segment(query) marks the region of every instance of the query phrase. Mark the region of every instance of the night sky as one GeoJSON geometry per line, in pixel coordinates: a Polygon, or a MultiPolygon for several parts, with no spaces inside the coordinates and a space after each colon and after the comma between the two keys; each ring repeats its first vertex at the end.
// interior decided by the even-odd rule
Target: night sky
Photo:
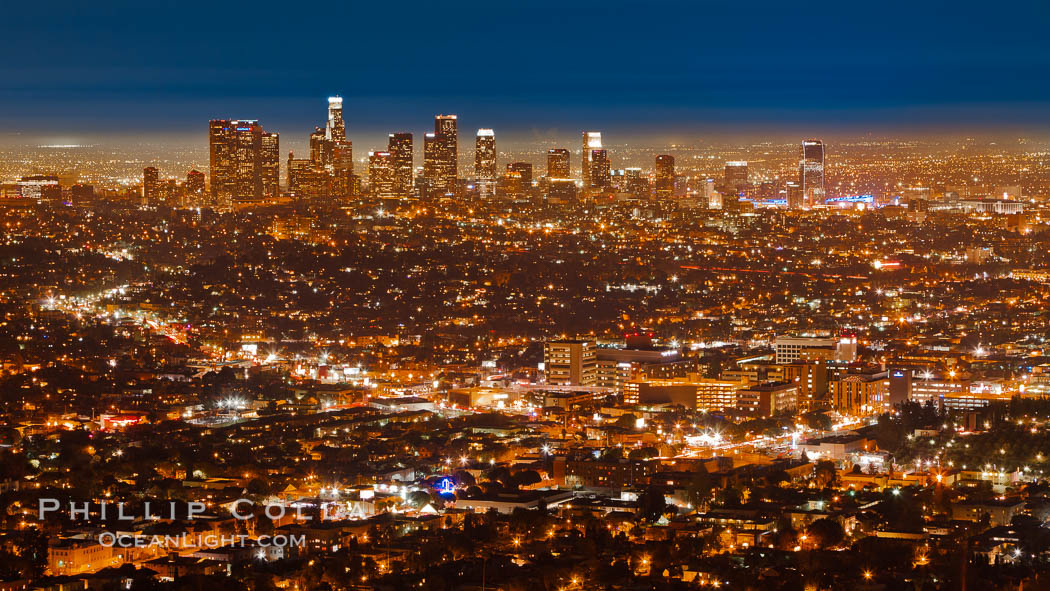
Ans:
{"type": "Polygon", "coordinates": [[[202,132],[212,117],[256,118],[284,135],[305,136],[310,126],[323,120],[327,94],[344,95],[350,132],[423,131],[435,112],[459,113],[464,130],[483,126],[518,134],[562,133],[591,128],[633,133],[797,130],[815,131],[1008,128],[1043,130],[1050,126],[1050,9],[1046,1],[787,1],[591,2],[554,1],[422,2],[123,2],[12,1],[3,3],[4,59],[0,61],[0,134],[121,134],[202,132]]]}

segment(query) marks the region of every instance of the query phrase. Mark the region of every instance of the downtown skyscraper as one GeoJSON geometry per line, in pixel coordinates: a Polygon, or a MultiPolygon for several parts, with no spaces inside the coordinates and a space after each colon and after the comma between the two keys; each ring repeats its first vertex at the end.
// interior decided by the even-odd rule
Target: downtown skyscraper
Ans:
{"type": "Polygon", "coordinates": [[[723,187],[724,191],[734,196],[739,196],[742,192],[746,191],[749,181],[749,170],[747,161],[726,161],[724,169],[724,176],[723,187]]]}
{"type": "Polygon", "coordinates": [[[824,203],[825,193],[825,153],[824,146],[821,140],[812,139],[801,142],[801,156],[799,164],[799,186],[801,187],[802,195],[805,204],[810,206],[824,203]]]}
{"type": "Polygon", "coordinates": [[[392,153],[388,151],[369,152],[369,186],[372,197],[382,199],[393,198],[398,196],[395,190],[396,174],[395,160],[392,153]]]}
{"type": "Polygon", "coordinates": [[[159,176],[157,167],[150,166],[143,169],[142,198],[142,205],[156,205],[159,197],[159,176]]]}
{"type": "Polygon", "coordinates": [[[325,163],[331,172],[338,174],[353,173],[352,144],[347,138],[345,122],[343,116],[342,98],[338,96],[328,97],[328,118],[325,130],[325,139],[329,146],[327,152],[328,161],[325,163]]]}
{"type": "Polygon", "coordinates": [[[602,150],[602,143],[601,132],[589,132],[585,131],[582,135],[582,147],[581,172],[584,189],[595,186],[592,181],[592,167],[594,156],[594,150],[602,150]]]}
{"type": "Polygon", "coordinates": [[[433,196],[451,194],[455,192],[457,176],[458,144],[457,115],[436,115],[435,120],[435,131],[424,136],[424,162],[423,177],[427,184],[426,192],[433,196]]]}
{"type": "Polygon", "coordinates": [[[391,155],[394,172],[393,189],[395,194],[400,197],[407,197],[412,194],[413,180],[413,134],[406,132],[397,132],[388,134],[388,145],[387,150],[391,155]]]}
{"type": "Polygon", "coordinates": [[[497,154],[494,133],[492,129],[479,129],[476,134],[475,157],[475,179],[480,196],[485,198],[494,196],[497,176],[497,154]]]}
{"type": "Polygon", "coordinates": [[[654,183],[653,187],[654,191],[658,196],[667,197],[673,195],[674,191],[676,173],[674,156],[670,155],[659,155],[655,157],[654,176],[654,183]]]}
{"type": "Polygon", "coordinates": [[[570,154],[568,149],[560,148],[550,148],[547,153],[547,177],[554,179],[566,179],[571,178],[570,159],[570,154]]]}
{"type": "Polygon", "coordinates": [[[231,120],[222,119],[211,121],[209,125],[209,137],[211,192],[213,204],[220,206],[229,206],[239,202],[260,201],[267,198],[276,198],[279,194],[279,134],[265,132],[257,120],[231,120]]]}

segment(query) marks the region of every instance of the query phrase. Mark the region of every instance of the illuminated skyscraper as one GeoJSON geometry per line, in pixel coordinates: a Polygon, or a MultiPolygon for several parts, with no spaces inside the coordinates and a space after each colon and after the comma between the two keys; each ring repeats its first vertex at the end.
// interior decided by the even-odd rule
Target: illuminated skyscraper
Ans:
{"type": "Polygon", "coordinates": [[[578,193],[575,180],[569,179],[549,178],[547,186],[547,196],[550,201],[558,203],[570,203],[575,201],[578,193]]]}
{"type": "Polygon", "coordinates": [[[203,197],[205,192],[205,174],[196,170],[191,170],[187,175],[185,183],[185,189],[187,197],[191,203],[199,203],[203,197]]]}
{"type": "Polygon", "coordinates": [[[642,169],[635,167],[630,167],[622,170],[622,178],[620,182],[620,191],[631,194],[639,198],[643,198],[648,197],[650,188],[648,178],[642,174],[642,169]]]}
{"type": "Polygon", "coordinates": [[[376,152],[369,152],[369,182],[371,193],[374,198],[393,198],[397,196],[395,189],[396,170],[395,163],[392,153],[388,151],[380,151],[376,152]]]}
{"type": "Polygon", "coordinates": [[[547,153],[547,178],[567,179],[571,178],[570,165],[570,154],[568,149],[558,148],[550,148],[547,153]]]}
{"type": "Polygon", "coordinates": [[[583,134],[582,160],[581,164],[583,184],[585,188],[594,186],[591,180],[591,170],[593,158],[592,150],[600,150],[602,146],[601,132],[584,132],[583,134]]]}
{"type": "Polygon", "coordinates": [[[514,162],[508,164],[506,168],[510,171],[514,171],[520,173],[524,182],[531,185],[533,180],[533,165],[528,162],[514,162]]]}
{"type": "Polygon", "coordinates": [[[310,159],[320,166],[326,166],[331,159],[331,144],[327,141],[325,128],[315,126],[315,130],[309,135],[310,159]]]}
{"type": "Polygon", "coordinates": [[[289,152],[286,167],[288,192],[293,196],[300,199],[326,197],[330,194],[331,175],[322,167],[311,158],[296,159],[293,152],[289,152]]]}
{"type": "Polygon", "coordinates": [[[821,140],[812,139],[803,141],[801,147],[801,157],[799,165],[799,183],[805,203],[810,205],[823,204],[825,196],[825,150],[821,140]]]}
{"type": "Polygon", "coordinates": [[[654,189],[657,195],[664,196],[670,196],[674,193],[675,173],[675,161],[673,156],[669,155],[659,155],[655,157],[654,178],[654,189]]]}
{"type": "Polygon", "coordinates": [[[261,139],[260,162],[263,192],[265,198],[274,198],[280,195],[279,180],[280,160],[279,133],[274,133],[262,132],[261,139]]]}
{"type": "Polygon", "coordinates": [[[724,180],[724,187],[727,192],[734,196],[739,196],[742,192],[746,191],[749,181],[748,161],[727,161],[725,165],[724,180]]]}
{"type": "Polygon", "coordinates": [[[144,168],[143,172],[142,195],[142,205],[157,205],[159,200],[159,182],[158,169],[152,166],[144,168]]]}
{"type": "Polygon", "coordinates": [[[388,140],[388,151],[392,156],[394,171],[394,192],[400,197],[406,197],[412,194],[413,162],[413,134],[405,132],[389,133],[388,140]]]}
{"type": "Polygon", "coordinates": [[[457,175],[458,142],[457,121],[457,115],[437,115],[435,119],[435,130],[433,134],[428,133],[424,138],[424,177],[427,182],[429,191],[434,195],[449,194],[455,191],[457,175]]]}
{"type": "Polygon", "coordinates": [[[785,188],[785,197],[787,207],[791,209],[801,209],[803,206],[803,195],[801,187],[798,183],[787,181],[785,188]]]}
{"type": "Polygon", "coordinates": [[[328,118],[325,130],[325,140],[328,145],[326,150],[328,159],[326,165],[336,176],[343,177],[353,172],[352,144],[346,137],[346,128],[343,116],[342,98],[338,96],[328,97],[328,118]]]}
{"type": "Polygon", "coordinates": [[[716,192],[715,185],[715,181],[712,177],[704,180],[701,193],[701,205],[706,209],[721,209],[721,196],[716,192]]]}
{"type": "Polygon", "coordinates": [[[611,181],[610,164],[606,149],[591,149],[589,152],[589,162],[587,165],[588,169],[589,187],[601,189],[609,186],[611,181]]]}
{"type": "Polygon", "coordinates": [[[328,118],[326,126],[326,139],[333,141],[342,141],[346,139],[345,125],[343,117],[343,113],[342,98],[338,96],[328,97],[328,118]]]}
{"type": "Polygon", "coordinates": [[[440,146],[436,134],[428,132],[424,134],[422,183],[421,194],[425,197],[433,197],[440,194],[444,194],[444,190],[438,186],[438,179],[440,168],[439,164],[440,154],[440,146]]]}
{"type": "Polygon", "coordinates": [[[493,129],[478,129],[476,137],[475,162],[475,177],[480,197],[490,197],[494,195],[496,179],[497,155],[493,129]]]}
{"type": "Polygon", "coordinates": [[[513,163],[509,163],[506,167],[507,172],[516,174],[521,181],[523,191],[527,192],[532,188],[533,174],[533,167],[531,163],[525,162],[515,162],[513,163]]]}
{"type": "Polygon", "coordinates": [[[261,200],[265,195],[277,195],[279,160],[279,139],[277,133],[265,133],[256,120],[211,120],[209,129],[211,192],[213,201],[218,205],[230,205],[236,201],[246,201],[261,200]]]}

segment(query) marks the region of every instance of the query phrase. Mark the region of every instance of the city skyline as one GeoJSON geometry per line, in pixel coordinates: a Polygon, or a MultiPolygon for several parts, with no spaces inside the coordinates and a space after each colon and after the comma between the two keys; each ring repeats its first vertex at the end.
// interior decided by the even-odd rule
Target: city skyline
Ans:
{"type": "Polygon", "coordinates": [[[713,0],[345,3],[232,0],[215,3],[45,0],[4,6],[6,60],[0,63],[0,591],[479,591],[1013,591],[1050,588],[1050,46],[1045,40],[1050,4],[1035,2],[726,2],[713,0]]]}

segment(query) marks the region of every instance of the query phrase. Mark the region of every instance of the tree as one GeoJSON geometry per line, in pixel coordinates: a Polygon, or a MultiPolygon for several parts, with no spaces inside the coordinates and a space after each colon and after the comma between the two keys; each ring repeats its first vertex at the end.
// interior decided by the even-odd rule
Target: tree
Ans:
{"type": "Polygon", "coordinates": [[[825,488],[833,484],[837,478],[837,473],[834,462],[827,460],[821,460],[817,462],[814,471],[814,476],[816,481],[816,485],[820,488],[825,488]]]}
{"type": "Polygon", "coordinates": [[[687,486],[686,494],[690,503],[700,511],[705,510],[712,499],[712,493],[715,489],[717,485],[714,477],[704,472],[697,472],[693,477],[687,486]]]}
{"type": "Polygon", "coordinates": [[[408,493],[406,500],[407,504],[416,508],[421,508],[431,501],[431,497],[429,493],[419,490],[408,493]]]}
{"type": "Polygon", "coordinates": [[[814,544],[818,545],[822,548],[832,547],[838,545],[845,537],[845,532],[842,526],[835,520],[828,518],[821,518],[810,524],[806,531],[807,535],[812,539],[814,544]]]}
{"type": "Polygon", "coordinates": [[[639,514],[642,518],[650,521],[654,521],[660,517],[664,512],[667,506],[663,493],[650,486],[638,496],[637,505],[639,514]]]}

